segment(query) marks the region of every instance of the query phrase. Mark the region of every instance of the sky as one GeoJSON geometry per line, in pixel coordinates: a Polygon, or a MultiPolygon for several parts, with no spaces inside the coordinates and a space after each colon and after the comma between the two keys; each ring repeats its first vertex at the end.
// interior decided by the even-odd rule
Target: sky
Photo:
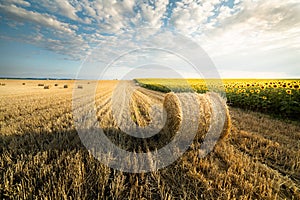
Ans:
{"type": "Polygon", "coordinates": [[[0,0],[0,77],[8,77],[91,78],[100,77],[104,79],[122,78],[129,74],[140,77],[155,76],[168,77],[176,74],[180,76],[193,78],[198,76],[188,59],[176,53],[186,51],[192,53],[194,59],[198,59],[199,47],[204,51],[207,58],[211,60],[220,77],[225,78],[300,78],[300,0],[201,0],[157,0],[101,0],[97,1],[83,0],[0,0]],[[145,50],[145,46],[152,49],[145,50]],[[136,71],[135,75],[132,70],[136,71]]]}

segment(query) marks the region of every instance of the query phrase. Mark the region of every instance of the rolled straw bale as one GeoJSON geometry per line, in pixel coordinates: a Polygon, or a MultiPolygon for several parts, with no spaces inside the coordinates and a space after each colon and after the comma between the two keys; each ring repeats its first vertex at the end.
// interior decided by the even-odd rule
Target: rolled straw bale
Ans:
{"type": "MultiPolygon", "coordinates": [[[[225,120],[223,128],[219,136],[220,140],[221,139],[227,136],[230,132],[231,122],[227,106],[225,100],[216,93],[209,93],[205,94],[197,94],[197,98],[198,106],[194,105],[189,105],[198,109],[199,116],[198,117],[198,130],[194,139],[202,142],[206,135],[209,129],[215,127],[211,127],[212,121],[212,111],[213,113],[212,105],[216,103],[218,104],[218,108],[217,112],[223,112],[225,115],[225,120]]],[[[180,104],[180,100],[188,100],[188,97],[196,94],[192,93],[178,93],[176,94],[172,92],[166,94],[164,100],[163,105],[166,112],[167,116],[166,122],[164,128],[165,132],[167,131],[171,135],[177,132],[182,124],[182,112],[180,104]]],[[[215,117],[221,116],[222,113],[215,113],[215,117]]]]}
{"type": "Polygon", "coordinates": [[[230,132],[231,128],[231,118],[229,112],[228,107],[225,100],[219,95],[216,93],[207,93],[206,95],[211,99],[213,98],[218,100],[219,103],[222,107],[223,111],[225,114],[225,121],[224,123],[222,132],[220,136],[220,139],[222,139],[228,136],[230,132]]]}
{"type": "Polygon", "coordinates": [[[205,136],[209,129],[211,120],[212,111],[211,107],[211,103],[205,94],[198,94],[199,112],[199,117],[198,130],[196,135],[195,138],[197,141],[201,141],[202,142],[205,136]]]}
{"type": "Polygon", "coordinates": [[[171,92],[166,94],[164,100],[163,105],[165,113],[166,113],[165,118],[165,124],[161,133],[162,135],[161,140],[168,141],[175,140],[178,145],[182,146],[186,146],[187,142],[189,144],[190,139],[194,139],[196,132],[197,134],[199,108],[198,103],[198,98],[197,94],[193,93],[176,93],[171,92]]]}
{"type": "Polygon", "coordinates": [[[180,101],[178,97],[175,93],[171,92],[166,94],[164,99],[163,106],[167,114],[167,117],[166,122],[164,128],[173,132],[176,133],[179,129],[181,125],[182,119],[182,109],[181,111],[180,101]]]}

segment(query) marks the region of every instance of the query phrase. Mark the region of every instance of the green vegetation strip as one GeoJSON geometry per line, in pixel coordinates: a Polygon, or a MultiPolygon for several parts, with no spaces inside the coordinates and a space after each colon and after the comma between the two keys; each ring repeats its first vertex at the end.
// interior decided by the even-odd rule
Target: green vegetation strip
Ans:
{"type": "MultiPolygon", "coordinates": [[[[284,118],[287,118],[295,120],[300,120],[300,80],[298,79],[290,80],[292,79],[284,80],[272,80],[268,79],[264,80],[260,79],[224,79],[223,82],[224,90],[226,93],[227,101],[228,105],[235,107],[244,108],[242,109],[257,111],[270,114],[284,118]]],[[[166,93],[171,91],[176,92],[184,92],[193,91],[199,93],[204,93],[208,91],[207,85],[205,80],[199,79],[135,79],[134,81],[142,87],[149,89],[166,93]]],[[[219,87],[217,83],[215,87],[219,87]]],[[[212,82],[210,79],[210,85],[212,82]]]]}

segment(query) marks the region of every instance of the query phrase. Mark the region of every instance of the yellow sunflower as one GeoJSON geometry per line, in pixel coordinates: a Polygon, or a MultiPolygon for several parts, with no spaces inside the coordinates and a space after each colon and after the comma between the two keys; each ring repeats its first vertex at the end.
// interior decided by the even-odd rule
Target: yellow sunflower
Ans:
{"type": "Polygon", "coordinates": [[[292,94],[292,91],[290,90],[286,90],[286,93],[290,95],[292,94]]]}

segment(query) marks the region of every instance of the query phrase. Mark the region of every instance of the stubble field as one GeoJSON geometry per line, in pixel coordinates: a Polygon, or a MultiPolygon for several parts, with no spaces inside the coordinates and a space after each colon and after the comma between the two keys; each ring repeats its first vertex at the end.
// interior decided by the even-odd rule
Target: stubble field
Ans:
{"type": "MultiPolygon", "coordinates": [[[[201,144],[195,140],[192,147],[180,158],[169,166],[154,172],[136,174],[117,171],[104,165],[91,155],[81,142],[73,122],[72,101],[73,90],[84,90],[89,85],[90,81],[82,81],[81,87],[74,87],[74,81],[58,80],[39,81],[21,80],[1,80],[0,93],[0,198],[5,199],[153,199],[300,199],[300,123],[278,119],[260,113],[242,110],[238,108],[229,107],[232,123],[232,128],[228,137],[218,142],[213,151],[203,159],[199,158],[197,150],[201,144]],[[43,88],[49,85],[49,89],[43,88]]],[[[139,151],[141,145],[149,145],[139,141],[132,140],[119,130],[112,115],[111,104],[112,92],[119,81],[99,81],[95,98],[97,118],[108,137],[124,149],[133,149],[139,151]],[[121,141],[119,135],[123,136],[121,141]]],[[[165,94],[136,86],[133,82],[129,81],[125,83],[136,89],[130,106],[132,120],[140,126],[145,126],[151,121],[149,110],[153,104],[162,104],[165,94]]]]}

